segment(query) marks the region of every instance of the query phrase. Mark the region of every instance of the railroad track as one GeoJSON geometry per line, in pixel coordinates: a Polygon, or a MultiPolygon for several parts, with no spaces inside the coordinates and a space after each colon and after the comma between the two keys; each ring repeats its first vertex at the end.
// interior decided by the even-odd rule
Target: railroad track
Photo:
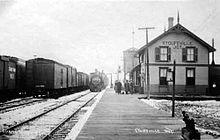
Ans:
{"type": "Polygon", "coordinates": [[[75,111],[68,117],[61,122],[51,131],[45,136],[40,140],[58,140],[58,139],[60,140],[65,138],[66,136],[78,121],[79,112],[80,112],[84,114],[87,111],[81,111],[82,108],[86,106],[93,101],[93,99],[99,94],[95,94],[94,96],[87,101],[75,111]]]}
{"type": "Polygon", "coordinates": [[[24,98],[26,99],[15,101],[10,102],[0,105],[0,112],[6,112],[6,111],[11,109],[17,107],[23,106],[31,104],[35,102],[41,102],[46,100],[47,99],[42,99],[28,98],[24,98]]]}
{"type": "Polygon", "coordinates": [[[87,94],[82,95],[64,103],[55,107],[36,116],[24,121],[9,128],[5,131],[6,136],[8,136],[10,140],[11,139],[48,139],[52,133],[64,123],[67,121],[83,107],[91,101],[98,94],[91,94],[87,93],[87,94]],[[83,101],[83,99],[85,100],[87,101],[83,101]],[[85,99],[88,98],[90,99],[85,99]]]}
{"type": "Polygon", "coordinates": [[[25,97],[27,98],[23,98],[10,101],[5,102],[1,102],[0,104],[0,108],[1,107],[8,104],[19,102],[27,100],[29,100],[33,97],[25,97]]]}

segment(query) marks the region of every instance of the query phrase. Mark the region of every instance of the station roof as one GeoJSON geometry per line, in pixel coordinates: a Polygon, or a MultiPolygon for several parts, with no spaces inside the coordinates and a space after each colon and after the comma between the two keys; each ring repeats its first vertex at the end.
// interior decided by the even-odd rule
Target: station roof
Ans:
{"type": "MultiPolygon", "coordinates": [[[[186,34],[192,38],[197,41],[202,45],[207,48],[209,52],[212,52],[217,50],[211,46],[207,43],[194,34],[183,26],[181,24],[177,23],[177,24],[163,33],[148,43],[148,45],[149,47],[160,39],[167,35],[171,33],[182,33],[186,34]]],[[[138,52],[139,54],[144,53],[142,52],[146,49],[146,45],[145,45],[139,49],[138,52]]]]}

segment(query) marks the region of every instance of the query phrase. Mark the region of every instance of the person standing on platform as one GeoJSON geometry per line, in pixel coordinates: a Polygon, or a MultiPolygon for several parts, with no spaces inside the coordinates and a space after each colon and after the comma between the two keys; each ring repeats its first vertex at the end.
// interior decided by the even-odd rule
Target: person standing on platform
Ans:
{"type": "Polygon", "coordinates": [[[119,94],[121,94],[121,91],[122,85],[120,81],[119,80],[117,85],[118,93],[119,94]]]}
{"type": "Polygon", "coordinates": [[[114,85],[114,89],[117,94],[118,92],[118,86],[117,88],[118,84],[118,81],[116,80],[114,85]]]}
{"type": "Polygon", "coordinates": [[[130,92],[133,96],[134,89],[134,85],[132,80],[131,80],[129,85],[130,87],[130,92]]]}
{"type": "Polygon", "coordinates": [[[129,84],[127,79],[124,85],[125,89],[125,93],[128,94],[129,90],[129,84]]]}

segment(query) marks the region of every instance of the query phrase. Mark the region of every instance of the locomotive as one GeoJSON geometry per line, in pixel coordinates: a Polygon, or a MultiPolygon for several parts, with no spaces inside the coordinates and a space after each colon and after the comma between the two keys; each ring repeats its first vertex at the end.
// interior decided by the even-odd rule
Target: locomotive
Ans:
{"type": "Polygon", "coordinates": [[[20,97],[21,95],[28,96],[36,96],[40,95],[48,97],[56,97],[71,93],[73,91],[79,91],[83,90],[88,89],[89,79],[89,75],[82,72],[78,72],[76,68],[66,65],[59,63],[53,60],[41,58],[31,59],[27,61],[22,60],[18,58],[9,56],[0,56],[0,100],[7,100],[13,98],[20,97]]]}
{"type": "Polygon", "coordinates": [[[90,75],[89,88],[91,92],[99,92],[107,87],[108,83],[108,79],[105,73],[104,72],[100,72],[96,70],[94,71],[96,72],[90,73],[90,75]]]}

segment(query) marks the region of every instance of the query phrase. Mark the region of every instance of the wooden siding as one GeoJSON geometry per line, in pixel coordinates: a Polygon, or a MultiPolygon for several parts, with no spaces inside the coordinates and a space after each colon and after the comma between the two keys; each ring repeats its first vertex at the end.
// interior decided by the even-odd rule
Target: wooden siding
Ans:
{"type": "MultiPolygon", "coordinates": [[[[155,48],[161,46],[167,46],[171,48],[171,61],[167,62],[158,62],[161,63],[173,63],[174,60],[176,60],[176,63],[179,64],[187,64],[187,62],[182,62],[182,50],[183,47],[190,46],[193,46],[198,48],[198,61],[195,63],[200,64],[208,64],[208,52],[207,48],[204,47],[199,43],[186,35],[183,34],[173,33],[171,34],[170,34],[157,41],[156,43],[152,44],[153,45],[149,47],[149,63],[154,63],[155,61],[155,48]],[[182,42],[180,41],[188,42],[192,42],[192,45],[182,45],[182,48],[175,49],[174,47],[176,46],[172,45],[167,45],[163,44],[163,41],[177,41],[182,42]]],[[[145,53],[146,55],[146,50],[145,53]]],[[[192,63],[191,61],[190,64],[192,63]]]]}

